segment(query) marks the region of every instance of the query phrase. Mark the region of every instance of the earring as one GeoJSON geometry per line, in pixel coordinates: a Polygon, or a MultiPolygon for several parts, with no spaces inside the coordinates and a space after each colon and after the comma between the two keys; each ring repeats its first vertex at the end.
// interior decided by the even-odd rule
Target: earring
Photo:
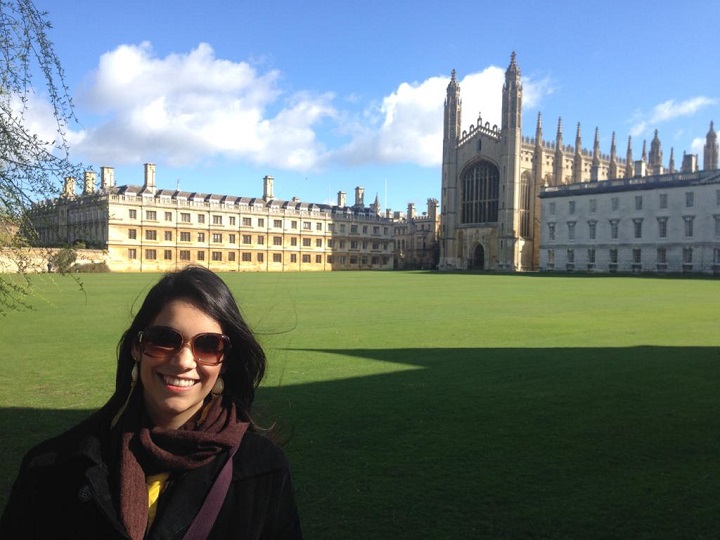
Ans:
{"type": "Polygon", "coordinates": [[[131,371],[131,380],[133,385],[137,382],[138,374],[138,364],[137,360],[136,360],[133,367],[131,371]]]}
{"type": "Polygon", "coordinates": [[[220,376],[219,375],[214,386],[211,391],[212,395],[216,397],[222,394],[224,390],[224,382],[222,377],[220,376]]]}
{"type": "Polygon", "coordinates": [[[127,407],[134,390],[136,386],[138,375],[138,368],[139,362],[134,359],[133,367],[131,371],[131,377],[130,390],[127,398],[125,402],[119,410],[113,419],[111,423],[111,429],[114,428],[117,423],[127,407]]]}

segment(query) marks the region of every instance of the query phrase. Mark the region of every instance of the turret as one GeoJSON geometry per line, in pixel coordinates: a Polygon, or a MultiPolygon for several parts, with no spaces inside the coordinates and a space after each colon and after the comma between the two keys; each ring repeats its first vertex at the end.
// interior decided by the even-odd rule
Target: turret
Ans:
{"type": "Polygon", "coordinates": [[[713,122],[711,120],[709,131],[706,136],[706,143],[704,147],[704,157],[703,166],[704,170],[713,170],[718,169],[718,144],[717,135],[715,131],[713,122]]]}
{"type": "Polygon", "coordinates": [[[591,181],[599,181],[600,161],[599,131],[599,130],[596,126],[595,132],[593,148],[593,152],[591,170],[591,181]]]}
{"type": "Polygon", "coordinates": [[[556,145],[554,165],[554,169],[555,185],[561,185],[565,183],[564,172],[564,150],[563,143],[562,122],[562,118],[559,116],[556,138],[556,145]]]}
{"type": "Polygon", "coordinates": [[[581,125],[578,121],[575,145],[574,163],[573,170],[573,181],[577,183],[582,182],[583,164],[582,152],[581,129],[581,125]]]}
{"type": "Polygon", "coordinates": [[[274,199],[274,195],[273,190],[274,180],[273,176],[267,175],[263,178],[263,200],[270,200],[274,199]]]}
{"type": "Polygon", "coordinates": [[[634,176],[634,167],[632,147],[632,139],[629,135],[628,140],[626,159],[626,168],[625,177],[628,178],[634,176]]]}
{"type": "Polygon", "coordinates": [[[658,130],[656,129],[654,133],[654,137],[651,143],[649,159],[649,163],[648,163],[651,174],[663,174],[664,171],[662,163],[662,156],[661,143],[658,136],[658,130]]]}
{"type": "Polygon", "coordinates": [[[610,157],[610,161],[608,169],[608,178],[611,179],[618,178],[617,148],[616,143],[616,133],[613,131],[612,135],[610,157]]]}
{"type": "Polygon", "coordinates": [[[89,195],[94,193],[95,189],[95,185],[96,173],[92,171],[85,171],[84,175],[83,190],[83,195],[89,195]]]}

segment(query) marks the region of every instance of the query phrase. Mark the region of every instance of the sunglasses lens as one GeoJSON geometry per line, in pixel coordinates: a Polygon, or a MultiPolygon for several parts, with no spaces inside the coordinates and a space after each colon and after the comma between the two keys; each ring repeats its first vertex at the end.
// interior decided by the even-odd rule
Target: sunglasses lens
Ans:
{"type": "Polygon", "coordinates": [[[183,341],[182,335],[170,328],[164,327],[153,327],[146,330],[143,334],[143,339],[144,351],[148,356],[157,357],[165,357],[175,353],[182,347],[183,341]]]}
{"type": "Polygon", "coordinates": [[[219,362],[222,358],[226,349],[226,342],[227,338],[219,334],[199,334],[194,339],[193,348],[194,352],[198,359],[204,362],[213,363],[219,362]]]}

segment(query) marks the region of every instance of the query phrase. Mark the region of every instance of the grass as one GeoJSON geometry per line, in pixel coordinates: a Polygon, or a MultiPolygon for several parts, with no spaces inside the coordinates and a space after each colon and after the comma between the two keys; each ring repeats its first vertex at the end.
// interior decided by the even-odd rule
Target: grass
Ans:
{"type": "MultiPolygon", "coordinates": [[[[256,401],[263,417],[293,434],[285,448],[291,460],[306,537],[315,539],[412,538],[647,538],[720,538],[720,411],[717,304],[720,282],[704,279],[570,277],[411,273],[345,273],[325,274],[229,274],[224,276],[269,353],[270,369],[256,401]]],[[[3,436],[0,470],[0,498],[5,495],[23,452],[33,443],[63,429],[103,403],[113,389],[115,344],[132,317],[133,307],[158,275],[83,275],[84,295],[70,282],[36,278],[45,301],[36,301],[36,311],[11,314],[0,322],[0,426],[3,436]]]]}

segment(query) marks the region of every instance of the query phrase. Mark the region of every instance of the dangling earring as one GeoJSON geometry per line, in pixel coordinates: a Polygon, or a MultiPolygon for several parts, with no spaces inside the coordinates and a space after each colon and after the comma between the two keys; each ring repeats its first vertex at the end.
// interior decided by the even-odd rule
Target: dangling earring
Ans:
{"type": "Polygon", "coordinates": [[[224,382],[222,377],[220,376],[219,375],[214,386],[211,391],[211,394],[215,397],[219,396],[223,393],[224,389],[224,382]]]}
{"type": "Polygon", "coordinates": [[[138,367],[139,363],[138,360],[133,358],[134,361],[132,370],[131,371],[131,379],[130,390],[127,398],[125,402],[113,419],[111,423],[111,429],[114,428],[117,423],[124,412],[129,402],[134,390],[136,386],[138,375],[139,368],[138,367]]]}

